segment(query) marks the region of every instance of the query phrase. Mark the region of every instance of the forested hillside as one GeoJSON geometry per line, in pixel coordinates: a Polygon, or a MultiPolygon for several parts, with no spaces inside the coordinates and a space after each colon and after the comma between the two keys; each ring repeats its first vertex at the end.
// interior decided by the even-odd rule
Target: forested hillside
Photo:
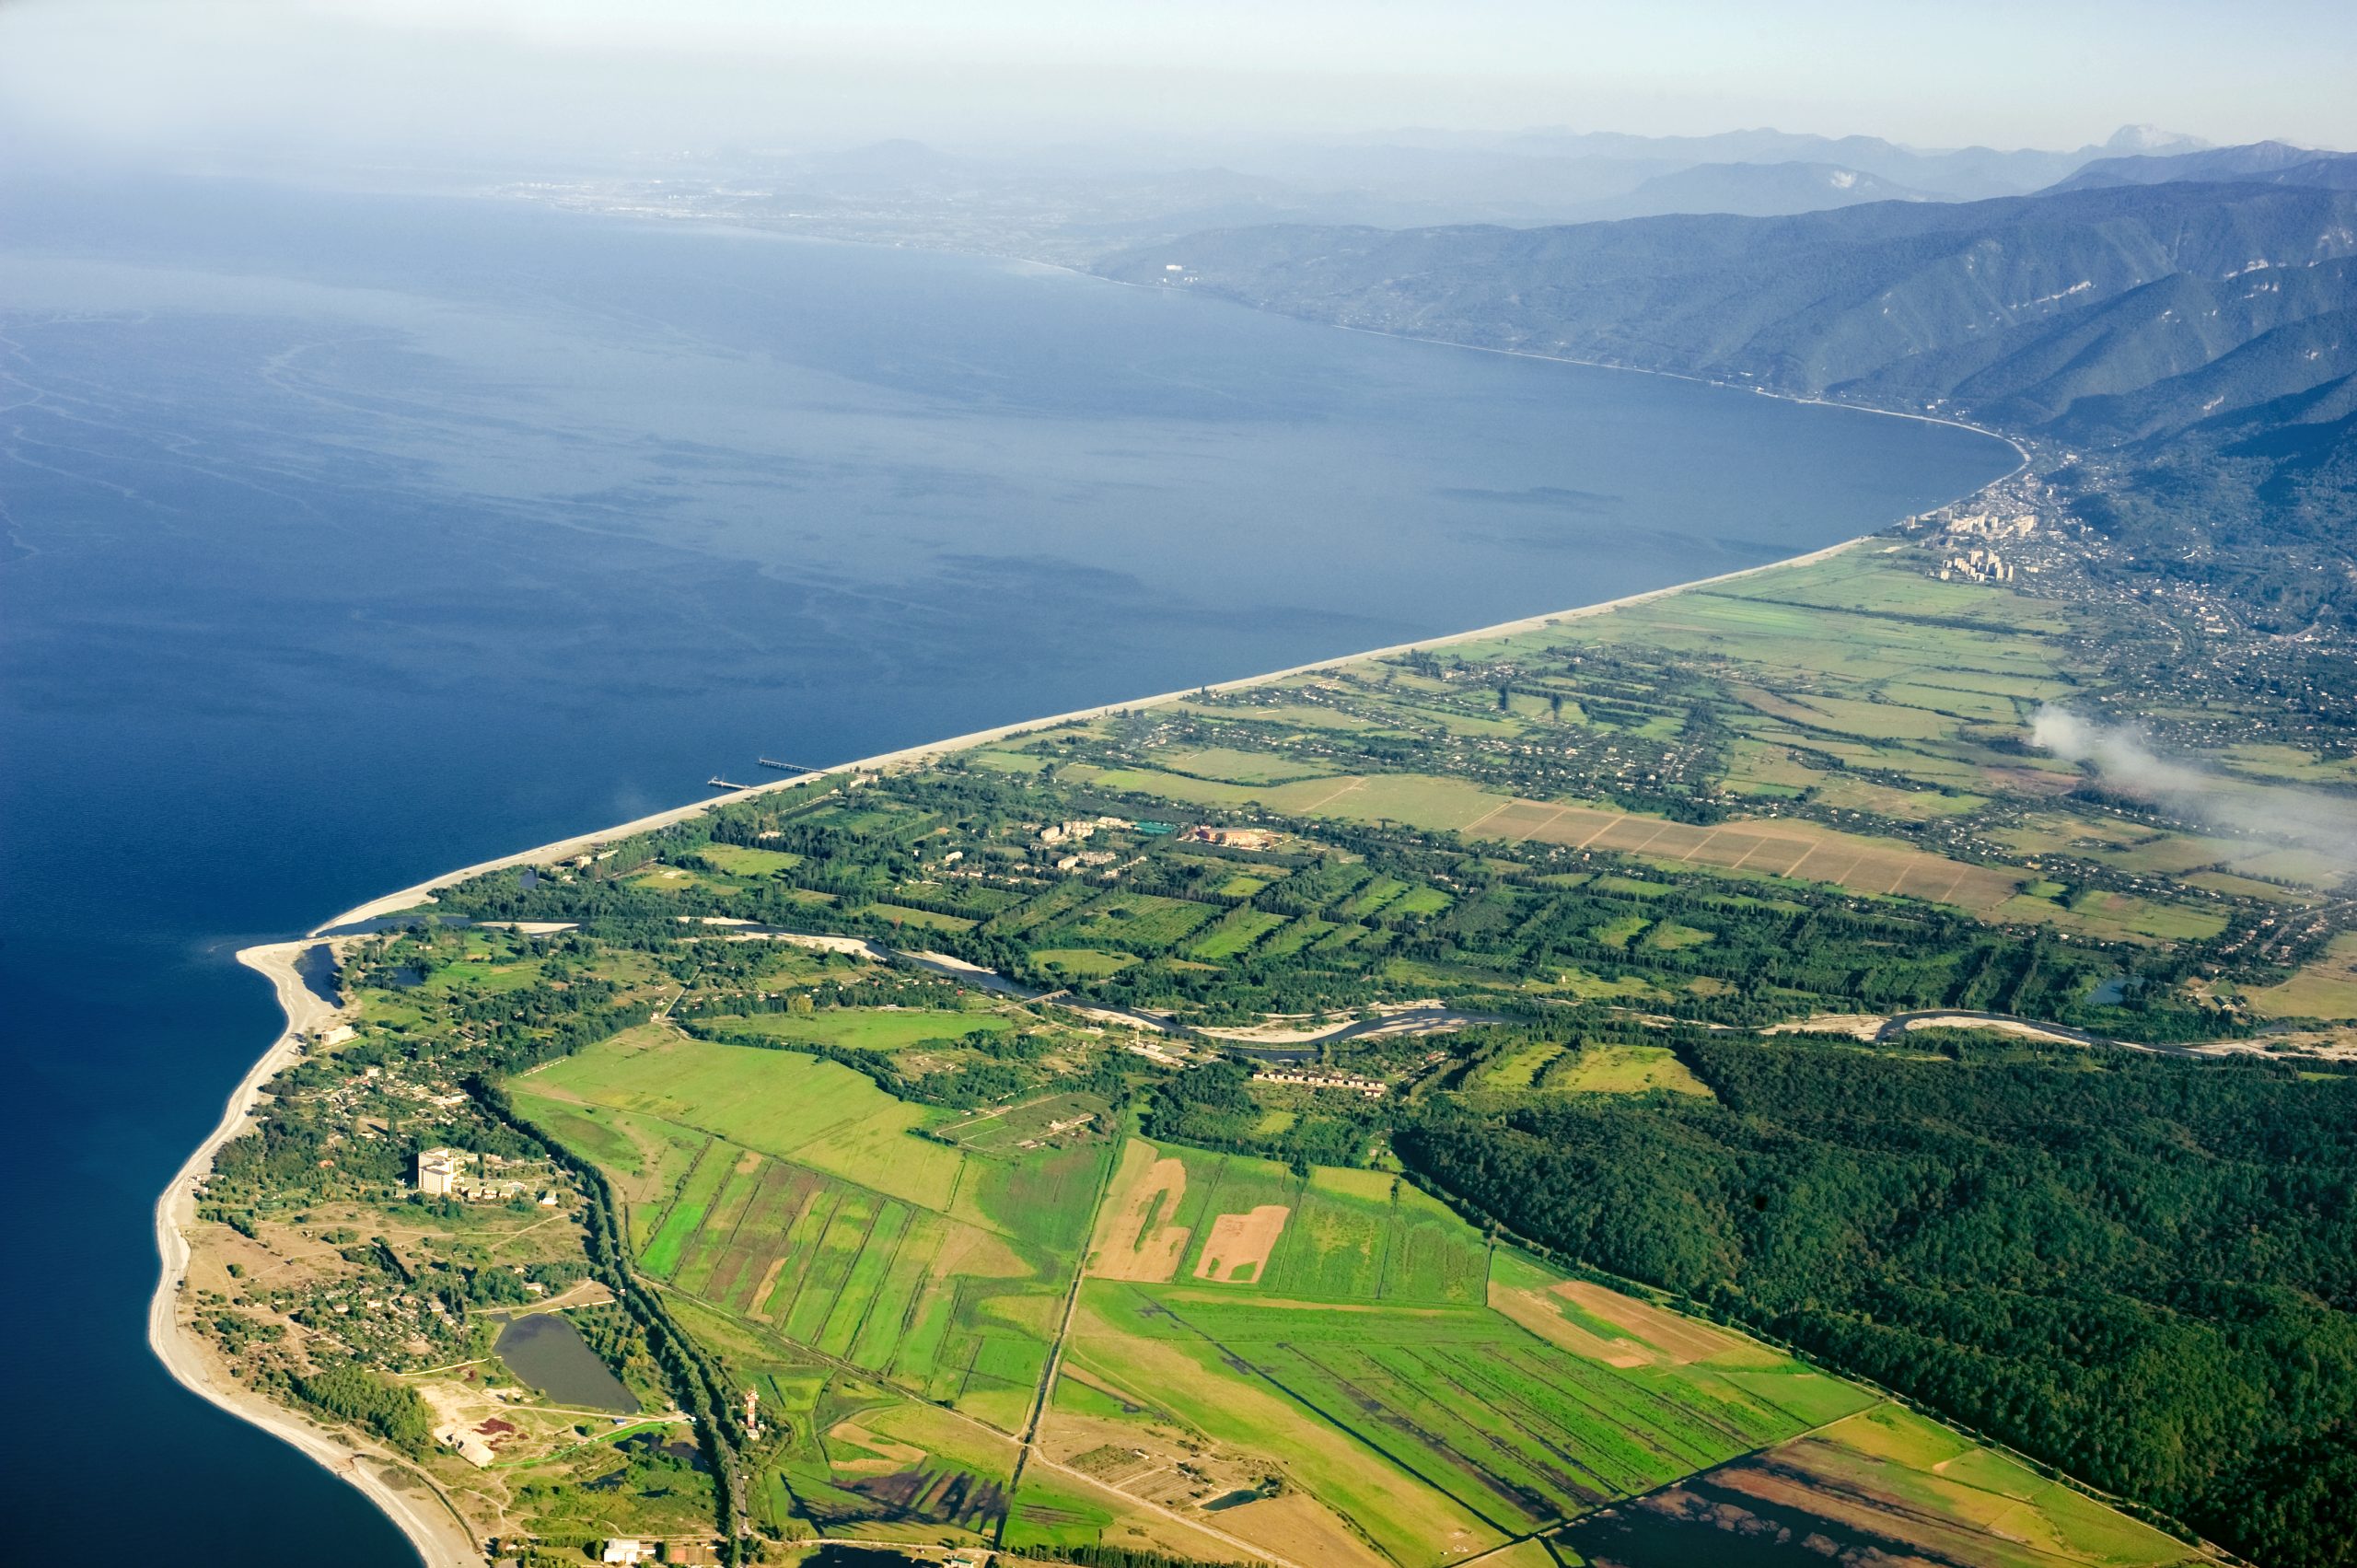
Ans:
{"type": "Polygon", "coordinates": [[[2113,1489],[2183,1516],[2264,1562],[2347,1563],[2357,1531],[2357,1075],[2325,1078],[2268,1063],[2195,1063],[1960,1040],[1944,1054],[1691,1038],[1678,1054],[1715,1096],[1561,1097],[1491,1120],[1448,1107],[1396,1140],[1411,1167],[1523,1233],[1597,1265],[1695,1295],[2113,1489]]]}
{"type": "Polygon", "coordinates": [[[2220,182],[2249,180],[2347,188],[2357,177],[2357,156],[2329,153],[2271,140],[2247,145],[2161,155],[2116,157],[2094,160],[2054,186],[2055,190],[2077,190],[2125,184],[2149,184],[2183,180],[2220,182]]]}
{"type": "Polygon", "coordinates": [[[2173,180],[1960,204],[1889,202],[1788,217],[1676,216],[1522,230],[1479,226],[1413,230],[1283,226],[1219,231],[1107,259],[1100,270],[1132,282],[1169,282],[1318,320],[1722,379],[1781,392],[1968,418],[2043,445],[2041,467],[2084,500],[2083,511],[2130,549],[2270,607],[2268,630],[2294,631],[2357,602],[2346,546],[2356,516],[2344,478],[2357,437],[2357,192],[2292,183],[2208,183],[2173,180]]]}
{"type": "MultiPolygon", "coordinates": [[[[2106,400],[2160,387],[2286,328],[2328,318],[2357,302],[2347,266],[2319,267],[2357,253],[2357,194],[2317,189],[2171,183],[1960,204],[1891,203],[1790,217],[1676,216],[1529,230],[1476,227],[1399,231],[1275,226],[1196,235],[1171,249],[1110,258],[1104,271],[1144,281],[1179,260],[1205,289],[1297,314],[1459,341],[1744,379],[1781,390],[1922,404],[1945,400],[1991,421],[2073,436],[2151,433],[2106,400]]],[[[2189,420],[2306,390],[2348,372],[2346,362],[2295,354],[2279,362],[2262,354],[2180,407],[2150,391],[2144,402],[2189,420]]]]}

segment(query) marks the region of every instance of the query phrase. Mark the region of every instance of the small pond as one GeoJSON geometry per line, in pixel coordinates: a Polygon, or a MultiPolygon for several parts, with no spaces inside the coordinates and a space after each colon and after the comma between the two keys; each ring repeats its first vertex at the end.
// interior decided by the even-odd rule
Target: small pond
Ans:
{"type": "Polygon", "coordinates": [[[2138,986],[2137,977],[2125,973],[2115,973],[2094,987],[2087,998],[2089,1004],[2095,1005],[2119,1005],[2125,1003],[2130,995],[2138,986]]]}
{"type": "Polygon", "coordinates": [[[584,1340],[573,1323],[559,1312],[545,1312],[512,1318],[494,1344],[495,1353],[518,1377],[559,1404],[625,1413],[636,1413],[639,1403],[584,1340]]]}

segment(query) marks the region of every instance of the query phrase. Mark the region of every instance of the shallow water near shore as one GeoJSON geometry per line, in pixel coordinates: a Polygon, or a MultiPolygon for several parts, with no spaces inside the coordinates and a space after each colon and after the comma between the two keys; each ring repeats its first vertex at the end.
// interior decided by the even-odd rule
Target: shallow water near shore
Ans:
{"type": "Polygon", "coordinates": [[[1785,557],[1876,528],[2007,471],[2013,451],[1973,433],[1643,377],[1371,338],[1008,263],[558,216],[490,203],[331,196],[220,184],[0,186],[0,983],[8,1001],[6,1176],[25,1195],[6,1312],[26,1410],[6,1438],[25,1550],[65,1551],[117,1519],[128,1474],[158,1536],[222,1541],[244,1563],[401,1563],[408,1548],[354,1491],[172,1385],[144,1343],[154,1198],[279,1025],[269,992],[230,955],[437,871],[694,798],[710,773],[752,778],[758,755],[821,764],[982,726],[1581,604],[1785,557]]]}

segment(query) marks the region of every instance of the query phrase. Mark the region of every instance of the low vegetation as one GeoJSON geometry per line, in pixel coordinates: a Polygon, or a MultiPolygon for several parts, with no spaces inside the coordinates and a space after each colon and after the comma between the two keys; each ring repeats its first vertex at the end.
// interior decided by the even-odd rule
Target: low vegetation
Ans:
{"type": "Polygon", "coordinates": [[[1958,1564],[2156,1566],[2208,1557],[2188,1525],[2273,1565],[2346,1562],[2357,1411],[2351,1074],[2329,1051],[2350,937],[2337,890],[2288,875],[2280,851],[2126,802],[2020,742],[2036,703],[2095,680],[2073,607],[1930,576],[1905,545],[1522,633],[1040,731],[919,769],[789,786],[557,865],[478,877],[386,933],[337,939],[349,1021],[273,1084],[259,1133],[227,1145],[207,1187],[193,1318],[234,1374],[408,1454],[483,1534],[562,1551],[605,1532],[714,1540],[752,1561],[814,1535],[995,1546],[1057,1560],[1390,1564],[1686,1560],[1697,1521],[1958,1564]],[[562,1312],[639,1409],[592,1413],[528,1382],[493,1348],[522,1312],[562,1312]],[[416,1154],[436,1146],[470,1156],[471,1192],[413,1194],[416,1154]]]}

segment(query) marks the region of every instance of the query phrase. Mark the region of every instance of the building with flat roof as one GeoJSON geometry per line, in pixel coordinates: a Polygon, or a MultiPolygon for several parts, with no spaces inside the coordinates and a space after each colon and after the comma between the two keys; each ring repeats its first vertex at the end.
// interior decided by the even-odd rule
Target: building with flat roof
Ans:
{"type": "Polygon", "coordinates": [[[470,1153],[445,1147],[422,1150],[416,1157],[415,1185],[418,1191],[430,1196],[451,1196],[475,1158],[470,1153]]]}

